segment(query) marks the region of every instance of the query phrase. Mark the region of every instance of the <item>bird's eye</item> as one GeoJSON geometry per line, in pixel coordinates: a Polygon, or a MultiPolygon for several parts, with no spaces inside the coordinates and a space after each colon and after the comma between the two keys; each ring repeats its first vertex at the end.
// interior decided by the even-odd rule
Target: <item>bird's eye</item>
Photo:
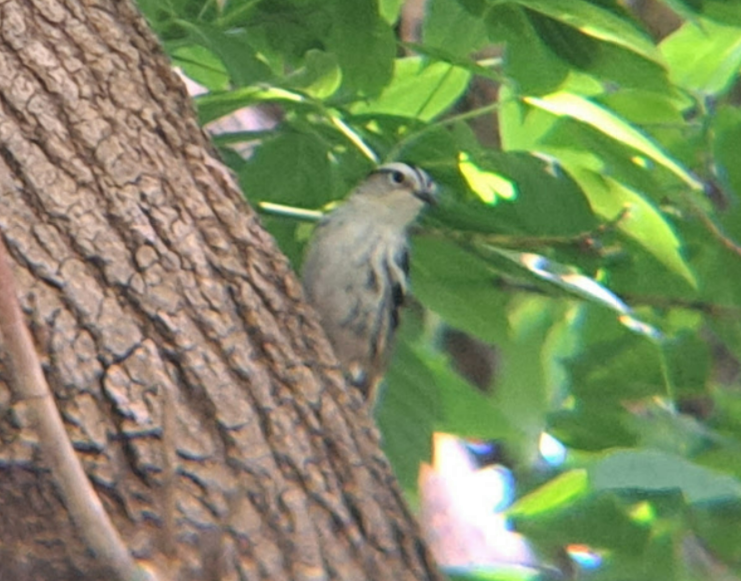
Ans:
{"type": "Polygon", "coordinates": [[[405,179],[405,175],[400,171],[392,171],[390,174],[390,178],[392,182],[393,183],[397,185],[404,183],[405,179]]]}

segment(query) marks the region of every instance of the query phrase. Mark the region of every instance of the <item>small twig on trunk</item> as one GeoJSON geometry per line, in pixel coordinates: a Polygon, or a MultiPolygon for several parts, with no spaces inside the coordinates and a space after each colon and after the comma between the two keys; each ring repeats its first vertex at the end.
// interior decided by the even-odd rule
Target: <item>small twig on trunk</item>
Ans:
{"type": "Polygon", "coordinates": [[[16,402],[22,402],[28,407],[43,456],[61,493],[70,515],[89,547],[105,566],[109,567],[119,581],[155,581],[157,577],[153,573],[137,565],[105,511],[101,502],[86,475],[74,451],[44,375],[29,331],[26,326],[20,305],[5,243],[0,235],[0,333],[4,340],[3,345],[8,355],[13,395],[16,402]]]}

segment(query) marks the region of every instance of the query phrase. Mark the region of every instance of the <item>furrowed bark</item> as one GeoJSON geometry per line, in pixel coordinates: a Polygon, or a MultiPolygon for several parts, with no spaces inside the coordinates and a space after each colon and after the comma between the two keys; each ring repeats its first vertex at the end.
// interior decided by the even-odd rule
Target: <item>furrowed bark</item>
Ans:
{"type": "MultiPolygon", "coordinates": [[[[0,232],[7,246],[22,308],[40,361],[74,450],[113,524],[135,559],[170,579],[426,579],[438,577],[378,444],[378,435],[359,398],[349,392],[316,319],[304,303],[298,280],[200,131],[190,101],[146,24],[129,0],[0,0],[0,232]]],[[[0,354],[0,578],[94,579],[105,574],[44,461],[27,405],[11,393],[7,342],[17,338],[2,337],[0,354]]]]}

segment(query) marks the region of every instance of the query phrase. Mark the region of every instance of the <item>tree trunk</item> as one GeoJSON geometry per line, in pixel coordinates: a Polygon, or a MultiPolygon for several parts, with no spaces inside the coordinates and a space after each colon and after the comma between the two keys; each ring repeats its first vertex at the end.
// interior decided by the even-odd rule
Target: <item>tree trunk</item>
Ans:
{"type": "MultiPolygon", "coordinates": [[[[18,293],[43,369],[77,456],[130,553],[163,579],[419,579],[438,578],[379,445],[378,435],[359,398],[349,392],[313,313],[305,306],[296,277],[245,201],[199,128],[189,99],[147,26],[129,0],[0,0],[0,232],[9,250],[18,293]]],[[[110,573],[92,551],[38,448],[39,437],[28,414],[28,402],[13,392],[5,336],[0,353],[0,579],[94,579],[110,573]]]]}

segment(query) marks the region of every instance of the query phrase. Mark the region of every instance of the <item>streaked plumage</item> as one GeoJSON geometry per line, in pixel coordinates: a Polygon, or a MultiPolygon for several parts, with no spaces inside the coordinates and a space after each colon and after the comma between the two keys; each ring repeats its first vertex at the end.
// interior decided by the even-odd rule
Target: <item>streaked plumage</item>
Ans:
{"type": "Polygon", "coordinates": [[[326,333],[351,382],[370,399],[387,366],[395,331],[399,321],[399,312],[408,288],[409,263],[407,230],[424,206],[434,201],[434,183],[424,171],[401,163],[391,163],[380,167],[355,189],[346,202],[323,219],[317,227],[308,249],[303,266],[303,284],[307,298],[319,315],[326,333]]]}

